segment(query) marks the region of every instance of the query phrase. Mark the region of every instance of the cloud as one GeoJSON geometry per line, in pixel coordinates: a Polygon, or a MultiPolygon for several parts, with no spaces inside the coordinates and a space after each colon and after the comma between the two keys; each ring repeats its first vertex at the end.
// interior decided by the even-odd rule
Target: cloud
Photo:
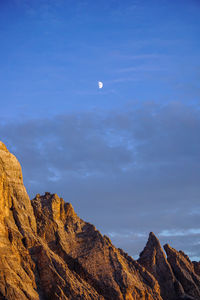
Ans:
{"type": "Polygon", "coordinates": [[[191,228],[193,229],[182,230],[178,231],[179,230],[165,230],[161,231],[159,235],[164,237],[183,236],[194,235],[198,234],[199,236],[200,232],[200,228],[193,228],[195,229],[191,228]]]}
{"type": "Polygon", "coordinates": [[[142,65],[140,66],[135,66],[137,67],[133,66],[133,67],[122,68],[118,70],[119,73],[136,72],[152,72],[161,71],[165,71],[166,69],[159,67],[155,65],[150,66],[146,65],[142,65]]]}
{"type": "Polygon", "coordinates": [[[153,59],[152,60],[165,57],[165,55],[151,53],[145,54],[136,54],[138,55],[124,54],[114,53],[114,56],[120,59],[131,60],[135,60],[133,61],[139,60],[137,61],[144,60],[149,60],[153,59]]]}
{"type": "Polygon", "coordinates": [[[175,102],[164,105],[153,103],[145,103],[135,106],[128,110],[124,108],[120,111],[69,113],[50,118],[45,118],[11,122],[6,121],[0,125],[0,133],[1,139],[18,158],[22,164],[25,184],[31,197],[38,193],[42,193],[46,191],[55,192],[74,205],[75,209],[80,216],[96,225],[102,232],[111,236],[114,243],[134,256],[138,255],[145,244],[149,231],[154,231],[160,238],[162,243],[171,243],[173,247],[184,250],[193,257],[200,257],[200,247],[198,243],[199,233],[199,220],[200,208],[199,203],[200,189],[199,185],[200,177],[200,146],[199,142],[200,122],[200,111],[198,105],[186,105],[175,102]]]}
{"type": "Polygon", "coordinates": [[[105,81],[107,82],[105,83],[112,83],[110,84],[115,83],[130,82],[136,82],[141,80],[142,79],[138,78],[138,76],[131,76],[127,77],[121,77],[105,81]]]}

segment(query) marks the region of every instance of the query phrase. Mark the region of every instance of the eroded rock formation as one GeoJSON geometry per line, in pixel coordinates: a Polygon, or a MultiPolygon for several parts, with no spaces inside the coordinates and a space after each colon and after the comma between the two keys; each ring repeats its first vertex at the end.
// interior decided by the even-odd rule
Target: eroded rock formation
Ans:
{"type": "Polygon", "coordinates": [[[164,247],[164,248],[167,254],[167,258],[177,279],[182,286],[184,291],[184,297],[190,299],[200,299],[200,278],[195,272],[194,266],[192,262],[190,260],[188,256],[181,251],[177,251],[171,247],[167,244],[164,247]]]}
{"type": "Polygon", "coordinates": [[[164,252],[157,237],[151,232],[149,235],[149,238],[145,248],[141,253],[138,262],[146,268],[157,280],[161,288],[161,295],[163,299],[167,299],[171,300],[176,299],[177,296],[183,296],[184,292],[178,281],[176,279],[169,263],[168,262],[164,252]]]}
{"type": "Polygon", "coordinates": [[[31,202],[23,184],[21,168],[19,162],[6,148],[4,144],[0,142],[0,299],[16,300],[33,299],[70,299],[74,300],[78,299],[137,300],[141,299],[154,300],[200,299],[200,288],[199,265],[192,263],[186,255],[171,248],[166,244],[165,249],[168,257],[167,259],[158,240],[152,232],[147,243],[137,262],[122,250],[114,247],[108,237],[104,236],[92,225],[80,219],[76,214],[71,204],[66,202],[55,194],[46,193],[42,196],[38,194],[31,202]]]}

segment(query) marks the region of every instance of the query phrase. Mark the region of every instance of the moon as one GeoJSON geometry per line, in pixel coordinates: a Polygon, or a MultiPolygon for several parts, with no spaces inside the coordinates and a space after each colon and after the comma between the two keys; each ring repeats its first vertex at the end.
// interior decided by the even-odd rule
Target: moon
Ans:
{"type": "Polygon", "coordinates": [[[100,81],[98,81],[98,85],[99,89],[102,89],[103,87],[103,83],[100,81]]]}

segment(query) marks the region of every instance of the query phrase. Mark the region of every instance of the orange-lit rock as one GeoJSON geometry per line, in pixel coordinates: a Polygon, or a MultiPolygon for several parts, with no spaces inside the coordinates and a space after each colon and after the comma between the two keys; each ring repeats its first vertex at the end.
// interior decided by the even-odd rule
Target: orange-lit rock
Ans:
{"type": "Polygon", "coordinates": [[[92,224],[85,222],[78,217],[70,203],[66,203],[58,195],[47,193],[41,197],[38,193],[34,199],[30,201],[23,183],[21,168],[16,158],[9,152],[4,144],[0,141],[0,299],[15,300],[33,299],[31,300],[58,299],[74,300],[78,299],[109,300],[158,300],[199,299],[199,285],[198,266],[191,262],[182,252],[178,252],[168,246],[164,246],[168,255],[168,261],[157,238],[151,233],[147,244],[138,261],[134,260],[122,250],[114,247],[108,237],[102,235],[92,224]]]}

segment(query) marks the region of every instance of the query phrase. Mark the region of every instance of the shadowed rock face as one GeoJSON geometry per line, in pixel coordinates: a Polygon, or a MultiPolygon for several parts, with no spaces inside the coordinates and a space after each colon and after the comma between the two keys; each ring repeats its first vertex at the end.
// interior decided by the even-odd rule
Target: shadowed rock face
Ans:
{"type": "Polygon", "coordinates": [[[148,300],[177,299],[199,299],[199,269],[195,262],[191,263],[184,254],[165,245],[168,256],[167,260],[158,240],[153,233],[150,233],[149,240],[138,261],[134,260],[122,250],[114,247],[108,237],[102,235],[93,225],[83,221],[76,214],[71,204],[66,202],[55,194],[46,193],[42,196],[38,194],[31,202],[23,184],[20,164],[17,160],[6,148],[4,144],[0,142],[0,299],[16,300],[21,299],[43,300],[48,299],[79,299],[136,300],[143,299],[148,300]]]}
{"type": "Polygon", "coordinates": [[[200,276],[200,262],[196,262],[194,261],[192,262],[194,266],[194,270],[196,274],[200,276]]]}
{"type": "Polygon", "coordinates": [[[161,294],[162,298],[167,300],[169,299],[173,300],[186,299],[194,300],[200,299],[200,286],[199,267],[200,263],[190,261],[188,256],[181,251],[177,251],[168,245],[163,246],[167,255],[167,258],[161,246],[159,241],[153,233],[150,233],[148,241],[144,249],[141,253],[138,262],[146,268],[157,280],[160,286],[161,294]]]}
{"type": "Polygon", "coordinates": [[[164,247],[164,248],[167,254],[168,263],[169,262],[178,281],[179,281],[183,288],[186,296],[189,297],[189,296],[194,299],[200,299],[200,278],[195,272],[194,266],[192,262],[189,260],[188,256],[183,253],[185,252],[179,251],[179,252],[174,249],[167,244],[164,247]]]}
{"type": "Polygon", "coordinates": [[[149,236],[149,238],[145,248],[144,249],[141,253],[138,262],[146,268],[158,281],[161,288],[161,295],[163,299],[176,299],[177,296],[181,296],[185,293],[184,292],[182,288],[179,284],[174,275],[171,267],[167,260],[164,252],[161,246],[159,241],[153,233],[151,232],[149,236]]]}

